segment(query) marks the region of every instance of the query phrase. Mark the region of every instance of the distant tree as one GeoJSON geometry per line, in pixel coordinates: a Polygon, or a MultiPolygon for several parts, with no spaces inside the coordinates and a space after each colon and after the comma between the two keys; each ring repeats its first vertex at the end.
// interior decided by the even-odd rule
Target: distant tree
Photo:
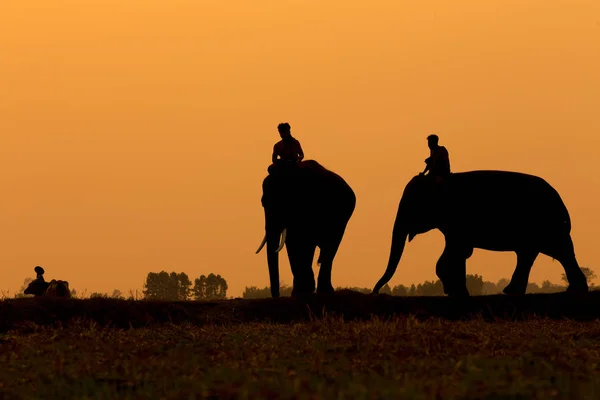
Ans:
{"type": "Polygon", "coordinates": [[[416,285],[412,284],[408,292],[408,296],[413,296],[417,295],[416,285]]]}
{"type": "MultiPolygon", "coordinates": [[[[362,287],[338,287],[334,290],[349,290],[365,294],[371,293],[372,291],[373,290],[368,288],[362,287]]],[[[382,290],[379,292],[382,293],[383,289],[382,287],[382,290]]]]}
{"type": "MultiPolygon", "coordinates": [[[[590,287],[594,287],[594,282],[590,282],[597,277],[594,271],[589,268],[585,267],[581,267],[581,270],[585,276],[588,284],[590,287]]],[[[562,273],[561,278],[561,279],[564,283],[568,285],[568,280],[565,273],[562,273]]]]}
{"type": "Polygon", "coordinates": [[[499,292],[501,292],[510,282],[508,279],[504,278],[501,278],[496,284],[499,292]]]}
{"type": "Polygon", "coordinates": [[[392,288],[392,295],[397,296],[407,296],[408,294],[408,288],[401,284],[399,285],[397,285],[392,288]]]}
{"type": "Polygon", "coordinates": [[[484,285],[482,276],[475,274],[476,275],[467,274],[466,277],[466,285],[470,295],[482,295],[483,289],[483,285],[484,285]]]}
{"type": "Polygon", "coordinates": [[[501,289],[495,284],[491,282],[485,281],[483,285],[482,292],[483,294],[488,295],[493,294],[497,294],[501,292],[501,289]]]}
{"type": "Polygon", "coordinates": [[[543,293],[551,293],[560,292],[566,290],[566,287],[561,285],[557,285],[552,283],[548,280],[544,280],[541,287],[540,288],[540,292],[543,293]]]}
{"type": "Polygon", "coordinates": [[[538,284],[534,282],[529,282],[526,289],[526,293],[540,293],[541,290],[538,284]]]}
{"type": "Polygon", "coordinates": [[[96,292],[92,292],[90,295],[90,299],[97,298],[108,298],[108,294],[104,293],[96,292]]]}
{"type": "Polygon", "coordinates": [[[170,274],[165,271],[162,271],[158,273],[149,272],[144,287],[143,293],[146,299],[153,300],[162,300],[175,301],[186,300],[189,298],[191,282],[187,274],[171,272],[170,274]]]}
{"type": "Polygon", "coordinates": [[[261,289],[255,286],[250,286],[252,287],[245,287],[242,297],[244,299],[249,299],[266,298],[271,297],[270,287],[266,287],[261,289]]]}
{"type": "Polygon", "coordinates": [[[444,295],[443,287],[441,281],[437,280],[438,281],[426,281],[417,285],[415,291],[414,295],[419,296],[437,296],[444,295]]]}
{"type": "MultiPolygon", "coordinates": [[[[268,298],[272,297],[271,296],[271,292],[270,287],[259,288],[255,286],[245,287],[244,291],[241,298],[247,299],[268,298]]],[[[290,297],[291,295],[292,287],[282,284],[280,287],[280,297],[290,297]]]]}
{"type": "Polygon", "coordinates": [[[228,286],[226,280],[222,277],[211,272],[208,276],[202,275],[194,280],[194,286],[192,292],[195,300],[213,300],[226,299],[226,297],[228,286]]]}
{"type": "Polygon", "coordinates": [[[187,300],[191,298],[192,288],[192,283],[187,274],[182,272],[178,274],[172,272],[170,276],[172,282],[175,282],[176,286],[176,299],[183,301],[187,300]]]}
{"type": "MultiPolygon", "coordinates": [[[[392,295],[392,291],[389,285],[387,283],[380,289],[379,293],[384,294],[392,295]]],[[[371,293],[372,291],[372,289],[366,289],[369,291],[366,293],[371,293]]]]}
{"type": "Polygon", "coordinates": [[[117,289],[114,289],[110,297],[116,299],[125,299],[125,298],[121,291],[117,289]]]}

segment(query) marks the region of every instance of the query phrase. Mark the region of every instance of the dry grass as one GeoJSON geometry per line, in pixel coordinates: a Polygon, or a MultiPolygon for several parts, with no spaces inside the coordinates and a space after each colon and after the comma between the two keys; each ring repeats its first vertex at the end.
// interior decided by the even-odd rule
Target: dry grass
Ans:
{"type": "MultiPolygon", "coordinates": [[[[306,304],[284,299],[251,302],[238,300],[213,303],[162,303],[74,300],[59,302],[20,302],[0,305],[5,328],[0,340],[0,398],[139,398],[189,399],[193,398],[238,399],[282,398],[297,399],[374,399],[385,398],[452,399],[491,398],[495,399],[600,398],[600,321],[591,319],[592,312],[580,313],[586,321],[567,320],[556,314],[553,319],[531,316],[536,299],[480,298],[463,304],[466,310],[443,318],[430,315],[445,308],[421,298],[420,317],[405,314],[398,304],[395,316],[363,317],[362,308],[381,306],[372,309],[373,313],[392,309],[395,302],[408,300],[376,296],[359,297],[347,292],[309,305],[313,307],[325,305],[326,317],[314,318],[324,313],[309,312],[306,304]],[[501,301],[507,314],[512,308],[519,321],[472,315],[473,304],[486,303],[490,310],[502,311],[501,301]],[[38,315],[44,312],[52,313],[62,322],[53,325],[38,315]],[[285,319],[284,323],[265,322],[270,308],[276,319],[285,319]],[[132,330],[124,323],[127,317],[138,327],[132,330]],[[19,308],[30,319],[17,318],[19,308]],[[356,304],[348,299],[360,299],[362,304],[356,304]],[[287,308],[291,316],[281,317],[287,308]]],[[[591,297],[574,299],[561,296],[546,301],[585,301],[598,314],[591,297]]]]}

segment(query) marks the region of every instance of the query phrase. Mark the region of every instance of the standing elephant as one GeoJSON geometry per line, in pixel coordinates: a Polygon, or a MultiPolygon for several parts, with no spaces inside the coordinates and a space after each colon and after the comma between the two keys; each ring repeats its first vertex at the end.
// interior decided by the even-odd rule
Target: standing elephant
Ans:
{"type": "Polygon", "coordinates": [[[356,197],[351,187],[337,174],[328,170],[313,160],[305,160],[292,167],[269,167],[269,174],[264,180],[262,185],[263,193],[261,201],[265,214],[265,236],[256,253],[258,254],[266,243],[267,247],[267,258],[270,277],[270,285],[272,297],[279,297],[279,263],[278,254],[285,243],[293,276],[293,295],[314,293],[315,282],[312,264],[316,247],[320,249],[318,261],[319,267],[317,293],[334,292],[331,280],[332,264],[356,204],[356,197]]]}
{"type": "Polygon", "coordinates": [[[444,287],[444,292],[449,295],[469,296],[466,286],[466,261],[472,254],[474,248],[496,251],[514,251],[517,256],[517,264],[510,283],[503,291],[508,294],[525,294],[531,268],[539,252],[557,260],[562,264],[569,282],[569,291],[588,291],[587,281],[576,260],[570,232],[571,226],[569,213],[557,191],[543,179],[527,174],[504,171],[471,171],[452,174],[439,185],[430,176],[415,176],[406,186],[400,202],[393,230],[390,256],[385,273],[373,289],[374,294],[391,279],[401,258],[407,236],[409,242],[417,235],[433,229],[441,230],[445,238],[445,248],[437,263],[436,273],[444,287]]]}

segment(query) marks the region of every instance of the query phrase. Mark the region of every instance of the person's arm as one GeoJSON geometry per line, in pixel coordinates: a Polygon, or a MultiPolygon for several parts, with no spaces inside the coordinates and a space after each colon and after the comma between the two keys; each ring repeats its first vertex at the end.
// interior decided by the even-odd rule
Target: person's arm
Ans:
{"type": "Polygon", "coordinates": [[[275,163],[277,160],[277,145],[274,145],[273,149],[272,158],[272,163],[275,163]]]}
{"type": "Polygon", "coordinates": [[[432,157],[430,157],[425,160],[426,166],[423,172],[420,173],[420,175],[424,175],[426,172],[430,170],[431,160],[432,157]]]}
{"type": "Polygon", "coordinates": [[[298,160],[299,162],[303,160],[304,156],[303,150],[299,141],[297,142],[298,146],[298,160]]]}

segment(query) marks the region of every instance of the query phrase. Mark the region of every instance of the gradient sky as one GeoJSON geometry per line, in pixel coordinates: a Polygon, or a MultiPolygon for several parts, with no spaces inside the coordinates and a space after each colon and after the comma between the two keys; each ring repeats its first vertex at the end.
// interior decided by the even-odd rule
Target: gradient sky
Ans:
{"type": "MultiPolygon", "coordinates": [[[[187,272],[191,279],[214,271],[228,279],[229,295],[240,296],[245,285],[268,286],[266,253],[254,254],[264,235],[261,182],[266,173],[279,122],[289,121],[306,154],[344,177],[357,194],[357,206],[333,267],[333,286],[373,287],[386,267],[395,212],[406,182],[423,168],[428,152],[425,136],[436,132],[449,151],[454,172],[478,169],[515,170],[542,176],[559,191],[571,214],[576,253],[580,264],[600,272],[599,217],[597,206],[600,190],[600,3],[596,0],[505,0],[501,1],[457,0],[281,1],[153,0],[7,0],[0,7],[0,289],[15,292],[38,264],[46,269],[46,279],[65,279],[79,292],[140,289],[149,271],[187,272]]],[[[435,264],[444,246],[442,233],[433,230],[409,243],[391,285],[435,279],[435,264]]],[[[492,281],[511,276],[516,262],[515,254],[476,250],[466,269],[492,281]]],[[[559,263],[540,254],[529,280],[559,282],[563,270],[559,263]]],[[[281,281],[290,285],[292,278],[284,249],[281,265],[281,281]]]]}

